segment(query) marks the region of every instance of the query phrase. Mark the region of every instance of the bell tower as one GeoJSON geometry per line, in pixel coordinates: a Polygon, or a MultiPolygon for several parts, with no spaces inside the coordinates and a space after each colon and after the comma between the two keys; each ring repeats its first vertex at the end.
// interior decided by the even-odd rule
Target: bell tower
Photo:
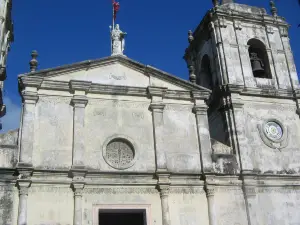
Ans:
{"type": "MultiPolygon", "coordinates": [[[[289,25],[284,18],[279,16],[274,2],[270,0],[270,14],[263,8],[241,4],[231,0],[213,0],[213,8],[208,11],[197,28],[193,31],[189,31],[188,37],[189,45],[184,55],[189,71],[190,81],[212,90],[211,99],[207,102],[209,107],[208,112],[211,140],[222,144],[231,149],[230,154],[235,155],[240,165],[241,170],[248,171],[256,170],[260,171],[265,170],[268,165],[261,169],[263,162],[259,163],[259,157],[254,156],[254,152],[270,147],[270,139],[273,144],[280,143],[285,146],[282,142],[276,142],[269,137],[264,138],[259,135],[259,125],[264,129],[263,124],[276,121],[274,126],[281,127],[278,131],[288,129],[289,123],[287,116],[290,112],[290,118],[297,117],[299,92],[299,83],[288,34],[289,25]],[[285,112],[288,108],[282,107],[283,102],[289,106],[289,112],[285,112]]],[[[284,139],[282,134],[280,141],[284,139]]],[[[270,170],[276,170],[273,166],[270,170]]],[[[256,153],[261,156],[262,153],[256,153]]]]}

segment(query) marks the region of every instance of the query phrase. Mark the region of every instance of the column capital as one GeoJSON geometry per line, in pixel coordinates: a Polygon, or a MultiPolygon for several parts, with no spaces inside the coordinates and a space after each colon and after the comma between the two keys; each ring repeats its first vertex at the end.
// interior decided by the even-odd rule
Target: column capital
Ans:
{"type": "Polygon", "coordinates": [[[200,100],[202,100],[204,104],[204,100],[206,100],[210,97],[211,91],[209,90],[205,91],[192,91],[192,93],[191,91],[192,97],[194,100],[196,102],[200,100]]]}
{"type": "Polygon", "coordinates": [[[84,189],[85,185],[86,184],[80,183],[72,183],[72,188],[75,196],[82,196],[82,193],[84,189]]]}
{"type": "Polygon", "coordinates": [[[208,106],[206,105],[195,105],[193,108],[193,112],[197,115],[207,115],[208,106]]]}
{"type": "Polygon", "coordinates": [[[22,195],[28,195],[28,190],[31,184],[31,180],[17,180],[17,186],[19,190],[19,194],[22,195]]]}
{"type": "Polygon", "coordinates": [[[85,108],[88,102],[88,98],[86,96],[82,95],[74,95],[72,99],[71,100],[71,104],[72,104],[74,108],[85,108]]]}
{"type": "Polygon", "coordinates": [[[161,198],[168,197],[170,190],[170,185],[158,185],[158,190],[159,188],[161,198]]]}
{"type": "Polygon", "coordinates": [[[250,186],[245,186],[244,189],[245,194],[247,198],[255,198],[257,194],[257,190],[256,187],[250,186]]]}
{"type": "Polygon", "coordinates": [[[163,112],[164,109],[166,105],[163,103],[151,103],[149,109],[155,112],[163,112]]]}
{"type": "Polygon", "coordinates": [[[22,91],[21,93],[22,95],[23,102],[26,104],[33,104],[35,105],[39,99],[39,97],[37,93],[37,92],[22,91]]]}
{"type": "Polygon", "coordinates": [[[86,92],[90,89],[92,82],[87,81],[75,80],[70,80],[69,85],[71,90],[74,91],[82,91],[86,92]]]}
{"type": "Polygon", "coordinates": [[[215,195],[216,191],[216,187],[214,186],[205,186],[205,189],[204,187],[207,197],[213,197],[215,195]]]}

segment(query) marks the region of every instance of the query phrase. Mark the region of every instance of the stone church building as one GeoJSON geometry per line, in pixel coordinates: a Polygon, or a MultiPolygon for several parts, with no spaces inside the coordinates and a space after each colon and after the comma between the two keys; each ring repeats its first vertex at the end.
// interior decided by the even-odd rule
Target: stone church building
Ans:
{"type": "Polygon", "coordinates": [[[213,8],[207,12],[199,26],[188,34],[189,44],[184,55],[189,70],[189,82],[155,68],[137,62],[124,55],[126,33],[117,25],[111,28],[112,56],[44,70],[37,71],[36,51],[32,53],[31,72],[19,76],[19,90],[24,103],[19,130],[0,135],[0,225],[7,225],[231,225],[300,225],[300,128],[299,111],[300,88],[288,34],[288,23],[277,14],[277,9],[271,0],[271,15],[264,9],[224,0],[220,3],[215,0],[213,8]]]}

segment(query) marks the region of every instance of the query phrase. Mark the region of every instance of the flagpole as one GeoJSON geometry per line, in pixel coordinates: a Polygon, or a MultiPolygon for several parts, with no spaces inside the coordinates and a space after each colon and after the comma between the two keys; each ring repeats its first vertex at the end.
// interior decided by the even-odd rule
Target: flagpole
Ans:
{"type": "Polygon", "coordinates": [[[115,19],[114,10],[114,2],[116,1],[113,0],[112,9],[113,14],[112,12],[113,16],[112,17],[112,27],[114,31],[115,25],[114,17],[115,19]]]}

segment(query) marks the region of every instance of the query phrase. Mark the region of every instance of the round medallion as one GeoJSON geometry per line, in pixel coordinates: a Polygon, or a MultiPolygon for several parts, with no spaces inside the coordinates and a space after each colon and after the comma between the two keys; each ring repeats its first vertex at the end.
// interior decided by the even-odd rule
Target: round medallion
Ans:
{"type": "Polygon", "coordinates": [[[276,122],[272,121],[265,123],[264,131],[266,135],[269,139],[277,141],[281,139],[283,136],[283,130],[281,126],[281,125],[276,122]]]}
{"type": "Polygon", "coordinates": [[[135,157],[135,151],[133,146],[130,142],[125,139],[119,138],[117,138],[112,140],[108,143],[106,147],[103,155],[106,162],[111,166],[116,169],[124,169],[128,168],[133,165],[135,157]]]}

